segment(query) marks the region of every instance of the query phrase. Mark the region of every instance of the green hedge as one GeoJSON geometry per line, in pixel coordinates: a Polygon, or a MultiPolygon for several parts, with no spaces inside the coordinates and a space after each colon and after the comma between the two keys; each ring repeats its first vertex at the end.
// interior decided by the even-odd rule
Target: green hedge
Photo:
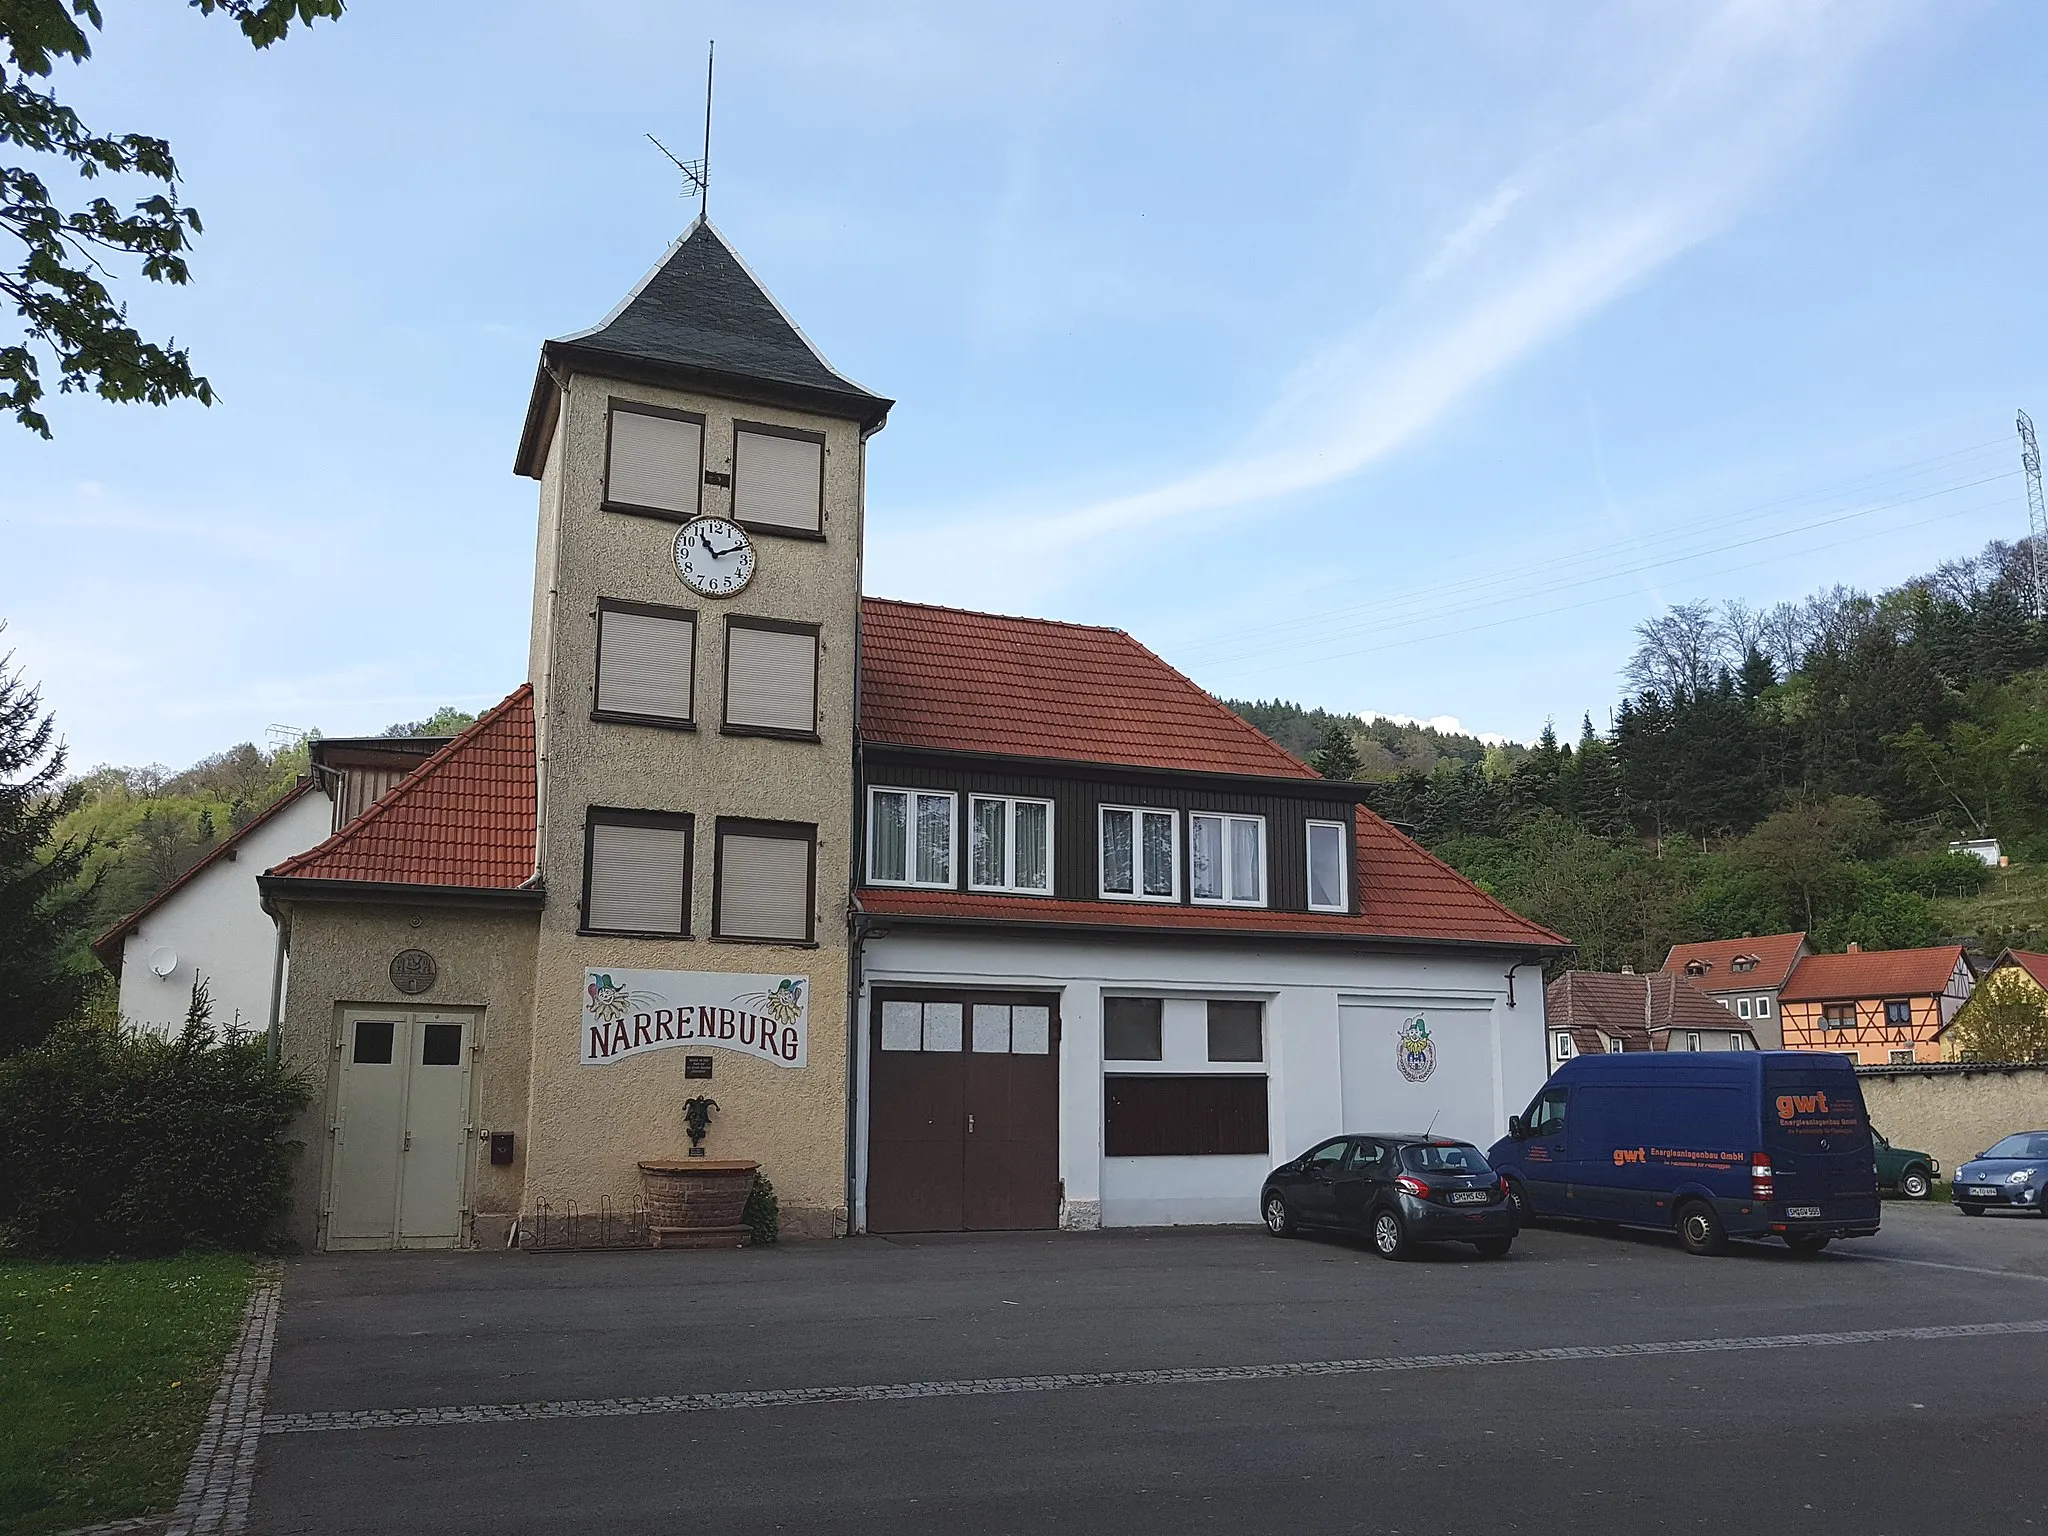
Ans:
{"type": "Polygon", "coordinates": [[[165,1254],[191,1247],[253,1248],[265,1245],[288,1206],[290,1170],[297,1146],[284,1140],[285,1129],[310,1099],[309,1080],[269,1061],[263,1040],[218,1040],[211,1028],[202,984],[183,1032],[171,1040],[89,1020],[60,1026],[43,1044],[0,1061],[0,1247],[49,1255],[165,1254]]]}

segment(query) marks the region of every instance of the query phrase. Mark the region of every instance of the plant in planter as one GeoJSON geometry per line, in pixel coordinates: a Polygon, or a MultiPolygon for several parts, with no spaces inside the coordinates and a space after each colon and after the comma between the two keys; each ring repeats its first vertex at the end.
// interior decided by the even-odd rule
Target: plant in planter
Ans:
{"type": "Polygon", "coordinates": [[[711,1115],[719,1109],[717,1102],[708,1096],[699,1095],[685,1100],[682,1106],[682,1114],[685,1128],[690,1140],[688,1155],[692,1157],[704,1157],[702,1143],[707,1131],[711,1115]]]}

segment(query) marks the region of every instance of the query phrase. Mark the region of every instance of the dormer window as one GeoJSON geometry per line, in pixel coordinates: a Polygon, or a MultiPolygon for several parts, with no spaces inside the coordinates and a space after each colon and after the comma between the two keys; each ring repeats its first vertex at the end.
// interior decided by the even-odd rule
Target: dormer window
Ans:
{"type": "Polygon", "coordinates": [[[971,795],[969,803],[969,889],[1044,894],[1050,893],[1051,831],[1053,807],[1050,801],[971,795]]]}
{"type": "Polygon", "coordinates": [[[1190,866],[1192,898],[1195,902],[1253,906],[1266,904],[1265,823],[1262,817],[1243,817],[1196,813],[1190,815],[1190,866]]]}
{"type": "Polygon", "coordinates": [[[1685,974],[1689,977],[1697,977],[1704,976],[1710,968],[1710,963],[1703,960],[1695,959],[1687,962],[1684,967],[1685,974]]]}
{"type": "Polygon", "coordinates": [[[1343,823],[1311,821],[1307,825],[1308,849],[1308,904],[1311,911],[1342,913],[1349,910],[1345,849],[1347,829],[1343,823]]]}
{"type": "Polygon", "coordinates": [[[1759,962],[1759,957],[1753,954],[1737,956],[1732,962],[1732,969],[1739,973],[1746,973],[1755,969],[1759,962]]]}
{"type": "Polygon", "coordinates": [[[1102,805],[1099,810],[1100,858],[1100,894],[1107,899],[1174,901],[1178,899],[1178,815],[1171,811],[1102,805]]]}
{"type": "Polygon", "coordinates": [[[604,509],[687,521],[699,512],[703,477],[703,417],[694,414],[617,399],[610,401],[604,509]]]}
{"type": "Polygon", "coordinates": [[[1554,1059],[1560,1062],[1565,1061],[1576,1054],[1576,1043],[1572,1034],[1568,1031],[1556,1031],[1553,1037],[1554,1059]]]}
{"type": "Polygon", "coordinates": [[[870,791],[867,879],[870,884],[954,889],[953,865],[955,841],[954,826],[955,797],[950,793],[877,788],[870,791]]]}

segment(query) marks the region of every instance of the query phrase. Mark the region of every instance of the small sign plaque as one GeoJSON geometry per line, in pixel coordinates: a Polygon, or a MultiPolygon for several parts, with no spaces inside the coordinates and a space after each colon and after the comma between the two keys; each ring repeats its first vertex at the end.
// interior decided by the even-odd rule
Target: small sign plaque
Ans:
{"type": "Polygon", "coordinates": [[[713,1075],[713,1058],[708,1055],[687,1055],[685,1059],[685,1070],[684,1075],[686,1079],[711,1079],[713,1075]]]}
{"type": "Polygon", "coordinates": [[[438,976],[437,963],[432,955],[421,949],[407,949],[396,954],[391,961],[389,971],[391,983],[395,990],[406,995],[418,995],[429,991],[436,983],[438,976]]]}

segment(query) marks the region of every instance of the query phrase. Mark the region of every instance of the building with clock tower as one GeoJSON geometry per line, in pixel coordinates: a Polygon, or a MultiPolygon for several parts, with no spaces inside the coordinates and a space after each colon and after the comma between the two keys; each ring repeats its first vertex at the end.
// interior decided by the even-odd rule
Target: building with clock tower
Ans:
{"type": "Polygon", "coordinates": [[[1281,1233],[1319,1214],[1271,1201],[1266,1176],[1290,1157],[1328,1170],[1377,1157],[1371,1133],[1428,1127],[1485,1144],[1544,1081],[1543,967],[1566,941],[1497,903],[1370,811],[1366,785],[1327,781],[1121,630],[863,597],[864,452],[892,405],[834,372],[713,228],[700,219],[603,323],[544,344],[513,467],[539,487],[528,679],[460,736],[400,762],[372,741],[317,758],[334,831],[256,881],[279,934],[272,1041],[318,1088],[302,1125],[292,1236],[316,1248],[579,1246],[744,1238],[735,1205],[716,1221],[689,1201],[772,1179],[785,1236],[1265,1220],[1281,1233]]]}

